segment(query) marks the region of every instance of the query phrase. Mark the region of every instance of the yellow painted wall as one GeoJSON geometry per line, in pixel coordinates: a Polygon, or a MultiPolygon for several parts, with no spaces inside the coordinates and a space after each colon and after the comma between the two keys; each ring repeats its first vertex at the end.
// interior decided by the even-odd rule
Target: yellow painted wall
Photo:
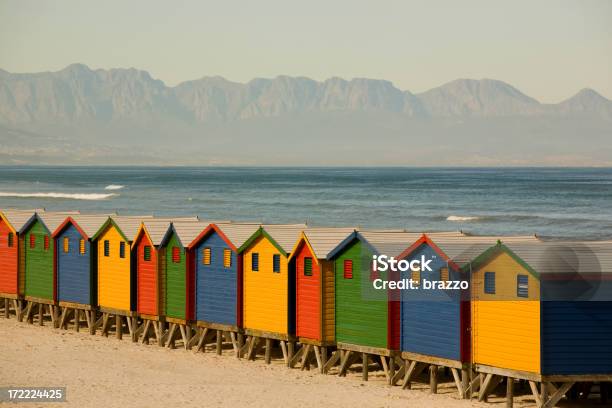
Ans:
{"type": "Polygon", "coordinates": [[[130,243],[124,241],[122,237],[113,225],[110,225],[100,236],[97,242],[98,258],[98,303],[100,307],[104,307],[129,311],[130,309],[130,299],[131,285],[130,276],[131,272],[130,263],[130,243]],[[108,258],[104,256],[104,241],[109,240],[110,249],[108,258]],[[121,240],[125,242],[125,257],[120,259],[120,244],[121,240]]]}
{"type": "Polygon", "coordinates": [[[243,252],[243,319],[245,328],[283,334],[287,334],[288,330],[287,318],[288,312],[288,264],[287,259],[266,237],[262,236],[255,241],[243,252]],[[273,273],[273,254],[280,254],[280,273],[273,273]],[[259,272],[252,271],[252,256],[254,252],[259,253],[259,272]]]}
{"type": "Polygon", "coordinates": [[[540,373],[540,322],[539,281],[506,253],[501,253],[472,273],[472,346],[474,363],[509,369],[540,373]],[[517,279],[518,274],[529,275],[529,298],[516,297],[517,279]],[[496,294],[484,294],[484,276],[484,272],[496,272],[496,294]]]}

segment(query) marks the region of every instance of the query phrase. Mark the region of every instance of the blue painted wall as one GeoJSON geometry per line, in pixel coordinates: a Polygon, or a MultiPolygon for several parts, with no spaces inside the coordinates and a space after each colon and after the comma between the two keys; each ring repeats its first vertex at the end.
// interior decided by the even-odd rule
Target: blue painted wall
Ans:
{"type": "Polygon", "coordinates": [[[612,301],[541,301],[542,323],[542,374],[551,375],[599,374],[612,374],[612,301]]]}
{"type": "Polygon", "coordinates": [[[238,290],[237,273],[238,267],[237,254],[232,250],[231,267],[226,269],[223,265],[223,249],[230,249],[227,243],[214,231],[209,235],[195,248],[196,256],[195,275],[196,283],[195,306],[196,320],[205,322],[232,325],[237,325],[237,302],[238,290]],[[203,247],[211,247],[211,265],[203,265],[202,260],[203,247]]]}
{"type": "Polygon", "coordinates": [[[82,237],[76,228],[70,223],[56,239],[57,246],[57,274],[58,296],[58,301],[72,302],[82,304],[94,304],[93,291],[90,284],[92,281],[92,274],[91,263],[92,255],[89,240],[85,239],[85,254],[79,254],[79,241],[82,237]],[[69,237],[69,252],[64,254],[63,247],[63,243],[64,237],[69,237]]]}
{"type": "MultiPolygon", "coordinates": [[[[456,360],[461,360],[461,330],[460,295],[459,291],[423,290],[401,290],[400,334],[401,338],[400,345],[402,351],[410,352],[456,360]]],[[[433,271],[421,272],[421,279],[434,280],[440,280],[440,268],[447,266],[446,262],[428,244],[422,244],[405,260],[420,259],[423,254],[428,259],[434,259],[429,265],[433,271]]],[[[450,280],[459,280],[459,275],[450,268],[450,280]]],[[[410,272],[402,272],[402,278],[410,279],[410,272]]]]}

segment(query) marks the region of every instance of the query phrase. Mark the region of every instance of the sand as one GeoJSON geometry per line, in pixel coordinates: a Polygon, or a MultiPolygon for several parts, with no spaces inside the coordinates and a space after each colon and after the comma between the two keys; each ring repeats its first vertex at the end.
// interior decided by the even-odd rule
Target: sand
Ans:
{"type": "MultiPolygon", "coordinates": [[[[210,351],[196,354],[192,351],[163,349],[155,345],[133,344],[126,335],[122,341],[111,337],[91,336],[84,331],[79,333],[51,328],[49,324],[43,327],[0,318],[1,351],[0,356],[0,386],[67,386],[67,403],[44,404],[44,406],[79,407],[125,407],[212,406],[285,407],[333,406],[338,407],[490,407],[495,405],[459,399],[451,384],[441,384],[438,395],[430,394],[425,384],[415,384],[412,391],[386,385],[382,372],[370,372],[370,381],[364,383],[358,371],[350,372],[345,378],[286,368],[280,359],[267,366],[262,360],[253,361],[237,360],[229,349],[220,357],[210,351]]],[[[32,404],[18,404],[25,407],[32,404]]]]}

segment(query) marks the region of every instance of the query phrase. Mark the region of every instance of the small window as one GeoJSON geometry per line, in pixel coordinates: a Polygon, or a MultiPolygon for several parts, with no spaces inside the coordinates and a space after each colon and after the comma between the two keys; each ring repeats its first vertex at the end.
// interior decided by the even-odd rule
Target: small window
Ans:
{"type": "Polygon", "coordinates": [[[179,247],[173,246],[172,249],[172,262],[175,263],[179,263],[181,262],[181,258],[180,249],[179,247]]]}
{"type": "Polygon", "coordinates": [[[69,239],[68,237],[64,237],[63,240],[63,251],[64,253],[68,253],[69,251],[69,239]]]}
{"type": "Polygon", "coordinates": [[[353,261],[349,259],[343,261],[343,275],[345,279],[352,279],[353,277],[353,261]]]}
{"type": "Polygon", "coordinates": [[[312,258],[310,257],[305,257],[304,260],[304,275],[307,276],[312,276],[312,258]]]}
{"type": "Polygon", "coordinates": [[[252,267],[252,271],[259,271],[259,254],[257,253],[252,253],[251,259],[252,267]]]}
{"type": "Polygon", "coordinates": [[[120,250],[119,252],[120,258],[125,258],[125,243],[126,242],[122,241],[120,243],[120,250]]]}
{"type": "Polygon", "coordinates": [[[280,273],[280,255],[278,254],[273,254],[273,272],[276,273],[280,273]]]}
{"type": "Polygon", "coordinates": [[[14,234],[11,232],[9,232],[8,235],[8,247],[13,247],[14,243],[14,234]]]}
{"type": "Polygon", "coordinates": [[[417,271],[411,271],[411,277],[410,279],[415,283],[412,283],[416,286],[419,286],[421,282],[421,271],[419,270],[415,270],[417,271]]]}
{"type": "Polygon", "coordinates": [[[31,233],[29,237],[29,245],[30,249],[34,249],[36,244],[36,238],[35,234],[31,233]]]}
{"type": "Polygon", "coordinates": [[[85,253],[85,240],[81,238],[79,241],[79,253],[82,255],[86,254],[85,253]]]}
{"type": "Polygon", "coordinates": [[[526,275],[517,275],[517,296],[527,298],[528,296],[528,276],[526,275]]]}
{"type": "Polygon", "coordinates": [[[147,245],[145,245],[143,251],[143,255],[144,261],[145,261],[149,262],[151,259],[151,246],[147,245]]]}
{"type": "Polygon", "coordinates": [[[49,248],[49,237],[48,235],[44,235],[44,249],[46,252],[49,248]]]}
{"type": "Polygon", "coordinates": [[[232,253],[230,249],[224,249],[223,252],[223,264],[225,268],[227,268],[231,267],[231,257],[232,253]]]}
{"type": "Polygon", "coordinates": [[[487,294],[495,294],[495,272],[485,272],[484,279],[484,292],[487,294]]]}
{"type": "Polygon", "coordinates": [[[204,247],[202,251],[202,263],[205,265],[210,265],[211,263],[211,248],[207,247],[204,247]]]}
{"type": "Polygon", "coordinates": [[[104,243],[104,255],[105,257],[109,257],[110,255],[110,244],[108,240],[105,240],[104,243]]]}
{"type": "Polygon", "coordinates": [[[443,281],[449,281],[450,279],[449,275],[449,271],[448,267],[443,267],[441,268],[440,269],[440,280],[443,281]]]}

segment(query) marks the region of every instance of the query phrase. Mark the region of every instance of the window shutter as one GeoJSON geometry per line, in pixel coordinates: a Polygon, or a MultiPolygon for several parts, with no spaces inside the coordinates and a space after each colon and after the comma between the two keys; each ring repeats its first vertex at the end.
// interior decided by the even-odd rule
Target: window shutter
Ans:
{"type": "Polygon", "coordinates": [[[29,237],[29,247],[34,250],[36,242],[36,238],[35,234],[31,233],[29,237]]]}
{"type": "Polygon", "coordinates": [[[49,237],[48,235],[44,235],[44,249],[45,251],[49,249],[49,237]]]}
{"type": "Polygon", "coordinates": [[[307,276],[312,276],[312,258],[310,257],[305,257],[304,260],[304,275],[307,276]]]}
{"type": "Polygon", "coordinates": [[[69,251],[69,239],[68,237],[64,237],[63,240],[63,251],[64,253],[68,253],[69,251]]]}
{"type": "Polygon", "coordinates": [[[517,275],[517,296],[527,298],[528,296],[528,276],[526,275],[517,275]]]}
{"type": "Polygon", "coordinates": [[[13,245],[14,236],[12,232],[9,232],[8,235],[8,247],[13,247],[14,243],[13,245]]]}
{"type": "Polygon", "coordinates": [[[126,242],[122,241],[120,243],[120,258],[125,258],[125,243],[126,242]]]}
{"type": "Polygon", "coordinates": [[[280,273],[280,255],[278,254],[273,254],[273,272],[276,273],[280,273]]]}
{"type": "Polygon", "coordinates": [[[202,253],[203,260],[203,264],[206,265],[210,265],[211,263],[211,248],[207,247],[206,246],[203,250],[203,255],[202,253]]]}
{"type": "Polygon", "coordinates": [[[147,245],[145,245],[143,251],[144,261],[148,261],[147,262],[151,260],[151,246],[147,245]]]}
{"type": "Polygon", "coordinates": [[[345,279],[352,279],[353,277],[353,264],[352,260],[346,259],[348,260],[344,260],[343,265],[343,275],[345,279]]]}
{"type": "Polygon", "coordinates": [[[175,263],[180,263],[181,259],[180,248],[175,246],[174,246],[172,248],[172,262],[175,263]]]}
{"type": "Polygon", "coordinates": [[[79,244],[79,253],[82,255],[86,254],[85,253],[85,241],[84,239],[80,239],[79,244]]]}
{"type": "Polygon", "coordinates": [[[224,249],[223,252],[223,263],[225,268],[227,268],[231,267],[231,250],[229,249],[224,249]]]}
{"type": "Polygon", "coordinates": [[[484,279],[484,292],[487,294],[495,294],[495,272],[485,272],[484,279]]]}
{"type": "Polygon", "coordinates": [[[259,271],[259,254],[257,253],[252,253],[251,260],[252,266],[252,270],[255,271],[259,271]]]}
{"type": "Polygon", "coordinates": [[[448,281],[450,280],[449,275],[449,271],[448,267],[443,267],[441,268],[440,269],[440,280],[443,281],[448,281]]]}
{"type": "Polygon", "coordinates": [[[104,255],[105,257],[109,257],[110,255],[110,244],[108,240],[105,240],[104,243],[104,255]]]}
{"type": "Polygon", "coordinates": [[[419,270],[415,271],[411,271],[411,279],[414,283],[414,285],[419,286],[421,282],[421,271],[419,270]]]}

